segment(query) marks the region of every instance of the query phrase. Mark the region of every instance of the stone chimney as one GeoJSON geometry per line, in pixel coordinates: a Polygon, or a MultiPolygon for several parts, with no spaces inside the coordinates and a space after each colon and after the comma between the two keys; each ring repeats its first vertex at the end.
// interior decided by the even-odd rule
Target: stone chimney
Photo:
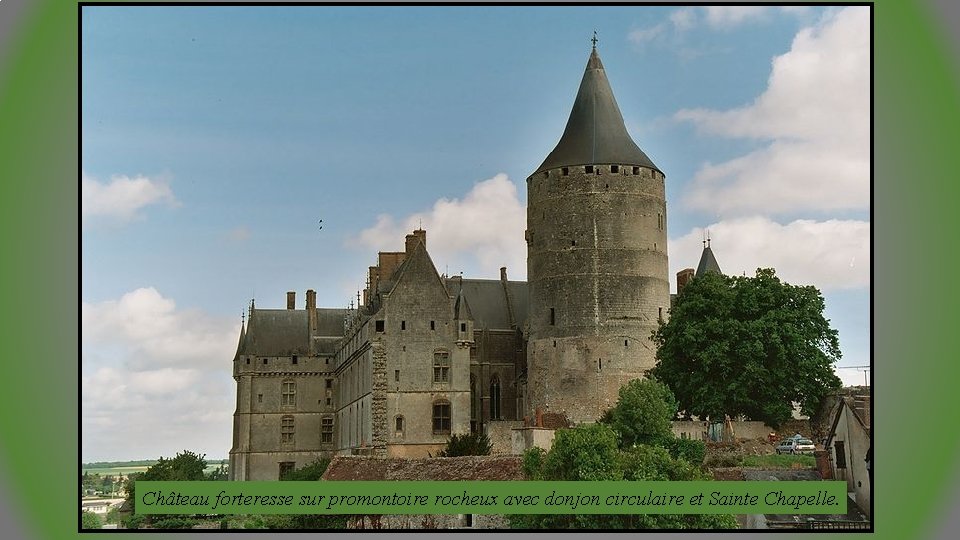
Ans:
{"type": "Polygon", "coordinates": [[[677,273],[677,292],[679,293],[686,284],[690,282],[693,278],[695,274],[695,270],[691,268],[687,268],[682,270],[677,273]]]}
{"type": "Polygon", "coordinates": [[[287,301],[287,310],[295,310],[295,297],[296,295],[294,291],[289,291],[286,293],[287,301]]]}
{"type": "Polygon", "coordinates": [[[316,292],[313,290],[306,290],[306,307],[308,318],[309,330],[310,336],[316,335],[317,329],[316,299],[316,292]]]}
{"type": "Polygon", "coordinates": [[[426,234],[425,230],[417,229],[411,234],[406,235],[405,240],[405,252],[409,255],[418,242],[424,244],[424,247],[426,247],[426,234]]]}

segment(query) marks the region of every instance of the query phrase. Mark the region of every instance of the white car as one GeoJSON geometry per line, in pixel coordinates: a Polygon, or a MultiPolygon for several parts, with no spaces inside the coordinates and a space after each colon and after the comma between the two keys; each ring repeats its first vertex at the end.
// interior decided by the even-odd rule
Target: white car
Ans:
{"type": "Polygon", "coordinates": [[[803,438],[790,438],[782,441],[776,446],[776,454],[811,454],[814,452],[815,448],[813,441],[803,438]]]}

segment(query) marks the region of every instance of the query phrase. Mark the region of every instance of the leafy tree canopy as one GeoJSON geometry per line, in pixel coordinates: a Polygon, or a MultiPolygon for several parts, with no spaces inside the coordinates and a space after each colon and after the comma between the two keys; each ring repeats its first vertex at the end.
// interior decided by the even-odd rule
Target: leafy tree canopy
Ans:
{"type": "Polygon", "coordinates": [[[621,448],[629,448],[636,444],[658,444],[664,440],[673,438],[670,422],[677,416],[678,406],[677,401],[669,388],[655,379],[635,379],[620,388],[618,403],[605,414],[600,422],[608,424],[619,435],[621,448]]]}
{"type": "Polygon", "coordinates": [[[87,511],[83,511],[81,515],[81,525],[83,529],[98,529],[102,528],[103,522],[100,516],[94,513],[87,511]]]}
{"type": "MultiPolygon", "coordinates": [[[[603,424],[587,424],[571,429],[557,431],[553,446],[548,453],[536,447],[525,453],[523,463],[524,473],[533,480],[709,480],[708,476],[688,461],[672,457],[665,448],[640,444],[619,451],[617,435],[610,426],[603,424]]],[[[726,515],[604,515],[577,514],[573,515],[508,515],[512,528],[646,529],[651,528],[694,529],[723,529],[736,528],[734,517],[726,515]]]]}
{"type": "Polygon", "coordinates": [[[137,480],[158,481],[192,481],[205,480],[204,471],[207,465],[204,455],[199,455],[187,450],[185,450],[171,459],[161,457],[158,462],[142,473],[131,474],[126,484],[127,500],[134,512],[136,503],[135,486],[137,480]]]}
{"type": "Polygon", "coordinates": [[[823,396],[842,385],[831,368],[840,357],[837,333],[823,316],[824,299],[815,287],[790,285],[781,281],[772,269],[758,269],[755,277],[731,277],[713,273],[704,274],[689,282],[677,297],[668,322],[662,323],[652,337],[658,348],[658,363],[651,373],[672,388],[682,410],[689,414],[717,419],[740,414],[776,427],[791,418],[792,402],[798,402],[804,414],[813,414],[823,396]]]}

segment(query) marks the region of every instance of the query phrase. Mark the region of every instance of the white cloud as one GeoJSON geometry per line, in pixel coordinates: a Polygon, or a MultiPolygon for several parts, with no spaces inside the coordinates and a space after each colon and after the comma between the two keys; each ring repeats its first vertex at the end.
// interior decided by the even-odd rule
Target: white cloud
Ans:
{"type": "Polygon", "coordinates": [[[747,21],[766,18],[772,8],[765,6],[749,6],[743,5],[735,6],[715,5],[713,6],[703,6],[706,21],[711,27],[718,28],[727,28],[739,25],[747,21]]]}
{"type": "Polygon", "coordinates": [[[688,7],[675,10],[670,14],[669,18],[675,29],[679,31],[684,31],[694,27],[696,20],[696,14],[693,8],[688,7]]]}
{"type": "Polygon", "coordinates": [[[82,370],[81,383],[83,460],[101,460],[170,457],[180,450],[188,449],[224,458],[230,446],[231,417],[234,403],[234,391],[231,378],[231,363],[239,333],[238,320],[213,316],[197,310],[179,310],[172,299],[166,298],[153,288],[141,288],[123,295],[120,299],[96,303],[82,303],[82,370]]]}
{"type": "Polygon", "coordinates": [[[674,118],[695,123],[701,132],[723,136],[768,141],[765,147],[719,164],[705,163],[697,173],[685,199],[692,208],[713,211],[720,215],[794,211],[799,210],[864,209],[869,207],[870,150],[870,33],[868,8],[850,7],[829,14],[817,26],[803,29],[796,35],[790,51],[774,59],[767,89],[749,105],[725,111],[689,109],[679,111],[674,118]]]}
{"type": "Polygon", "coordinates": [[[667,28],[665,23],[660,23],[650,27],[633,29],[628,35],[628,39],[632,42],[639,45],[652,41],[663,35],[667,28]]]}
{"type": "Polygon", "coordinates": [[[102,183],[82,172],[81,185],[81,207],[83,221],[95,217],[105,218],[124,223],[140,217],[139,212],[142,208],[154,204],[164,204],[175,207],[179,204],[169,186],[164,182],[150,179],[144,176],[129,177],[124,175],[113,175],[108,183],[102,183]]]}
{"type": "MultiPolygon", "coordinates": [[[[799,220],[783,225],[762,217],[752,217],[719,222],[707,227],[712,242],[711,247],[723,272],[728,275],[753,275],[757,268],[773,267],[784,281],[798,285],[814,285],[823,290],[856,288],[869,286],[870,280],[870,224],[864,221],[844,220],[813,221],[799,220]]],[[[684,268],[696,268],[702,251],[703,229],[697,228],[679,238],[671,239],[668,246],[671,271],[671,287],[674,291],[676,272],[684,268]]]]}
{"type": "Polygon", "coordinates": [[[448,264],[451,275],[460,271],[471,277],[497,277],[501,266],[508,266],[510,279],[526,279],[526,245],[523,236],[526,224],[526,208],[519,200],[516,186],[502,173],[478,183],[461,199],[439,199],[430,210],[397,219],[390,215],[380,215],[375,225],[362,231],[358,236],[350,240],[350,245],[378,251],[402,250],[404,236],[421,225],[427,232],[427,248],[442,274],[448,264]]]}
{"type": "Polygon", "coordinates": [[[126,293],[118,300],[92,304],[84,302],[81,307],[83,345],[122,351],[130,368],[145,369],[178,366],[205,367],[220,365],[233,355],[239,333],[239,326],[236,321],[214,317],[196,310],[177,310],[173,300],[164,297],[150,286],[126,293]]]}

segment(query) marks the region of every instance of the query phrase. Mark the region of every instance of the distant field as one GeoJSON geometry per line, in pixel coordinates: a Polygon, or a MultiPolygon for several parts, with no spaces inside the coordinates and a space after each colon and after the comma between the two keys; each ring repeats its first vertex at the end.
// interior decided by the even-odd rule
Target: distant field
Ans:
{"type": "MultiPolygon", "coordinates": [[[[99,474],[102,476],[110,475],[115,476],[121,475],[128,476],[132,473],[145,472],[149,466],[157,462],[135,461],[136,465],[126,465],[98,466],[98,464],[82,464],[82,473],[99,474]]],[[[204,473],[209,473],[217,469],[220,465],[220,461],[210,462],[208,460],[208,465],[204,473]]]]}

